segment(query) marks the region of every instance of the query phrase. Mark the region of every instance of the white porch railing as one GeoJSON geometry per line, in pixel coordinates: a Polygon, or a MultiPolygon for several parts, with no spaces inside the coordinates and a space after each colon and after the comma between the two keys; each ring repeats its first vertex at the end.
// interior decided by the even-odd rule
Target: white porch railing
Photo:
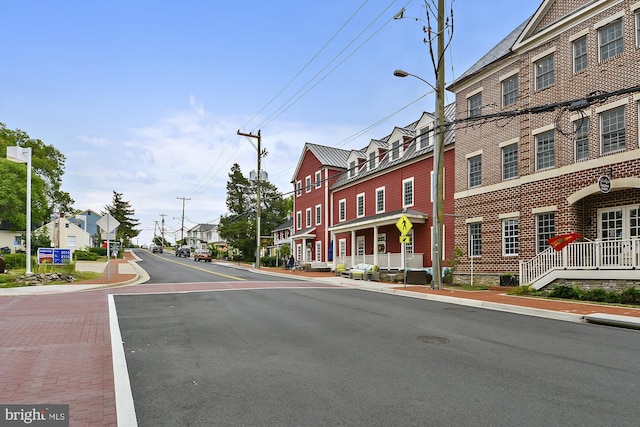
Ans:
{"type": "MultiPolygon", "coordinates": [[[[378,254],[378,260],[377,264],[381,270],[403,270],[403,261],[401,253],[386,253],[384,254],[378,254]]],[[[418,269],[424,268],[423,263],[423,253],[414,253],[412,254],[407,254],[406,264],[407,268],[418,269]]],[[[359,255],[354,257],[354,265],[362,263],[371,264],[376,264],[374,261],[374,255],[359,255]]],[[[334,263],[340,263],[345,264],[346,268],[352,268],[352,256],[340,256],[335,258],[334,263]]]]}
{"type": "Polygon", "coordinates": [[[550,247],[529,261],[520,261],[519,270],[519,285],[530,285],[537,281],[554,270],[628,270],[640,268],[640,239],[627,239],[623,240],[596,241],[592,242],[572,242],[559,252],[550,247]]]}

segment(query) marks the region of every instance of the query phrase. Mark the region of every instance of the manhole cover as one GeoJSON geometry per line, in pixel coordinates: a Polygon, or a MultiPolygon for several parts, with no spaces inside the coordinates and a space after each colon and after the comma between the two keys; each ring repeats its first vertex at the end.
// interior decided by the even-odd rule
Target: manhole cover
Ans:
{"type": "Polygon", "coordinates": [[[435,344],[445,344],[449,342],[449,340],[445,338],[441,337],[431,336],[419,336],[418,338],[417,336],[417,340],[424,343],[435,344]]]}

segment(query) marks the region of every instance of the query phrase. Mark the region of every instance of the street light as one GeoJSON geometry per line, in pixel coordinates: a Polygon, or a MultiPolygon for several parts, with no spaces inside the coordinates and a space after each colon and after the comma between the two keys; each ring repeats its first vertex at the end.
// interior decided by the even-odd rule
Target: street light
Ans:
{"type": "Polygon", "coordinates": [[[432,185],[433,203],[433,231],[432,266],[433,271],[432,282],[432,287],[442,291],[442,254],[444,253],[442,237],[443,211],[444,196],[443,195],[443,170],[444,164],[443,160],[444,150],[444,103],[443,90],[444,84],[440,80],[440,76],[438,76],[438,81],[435,86],[430,83],[421,77],[407,72],[403,70],[395,70],[393,74],[397,77],[404,77],[411,76],[425,83],[435,91],[436,95],[435,122],[434,130],[435,134],[435,140],[433,152],[433,163],[434,177],[432,185]]]}
{"type": "Polygon", "coordinates": [[[27,164],[27,182],[26,205],[26,270],[25,274],[31,274],[31,175],[32,165],[31,161],[32,157],[32,152],[31,147],[8,146],[7,149],[7,159],[15,162],[27,164]]]}

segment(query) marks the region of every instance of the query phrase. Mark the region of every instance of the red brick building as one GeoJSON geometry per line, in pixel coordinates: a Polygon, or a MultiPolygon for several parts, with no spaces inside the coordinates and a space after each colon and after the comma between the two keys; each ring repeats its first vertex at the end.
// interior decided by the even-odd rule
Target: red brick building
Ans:
{"type": "Polygon", "coordinates": [[[640,4],[637,0],[544,0],[532,17],[518,27],[447,88],[456,94],[455,207],[456,219],[455,244],[466,253],[457,270],[457,280],[468,281],[472,273],[477,281],[496,283],[503,271],[519,275],[521,283],[541,287],[553,281],[583,278],[618,279],[637,284],[640,277],[637,269],[640,257],[640,154],[638,134],[640,90],[640,4]],[[547,238],[573,231],[587,238],[562,254],[548,248],[547,238]]]}

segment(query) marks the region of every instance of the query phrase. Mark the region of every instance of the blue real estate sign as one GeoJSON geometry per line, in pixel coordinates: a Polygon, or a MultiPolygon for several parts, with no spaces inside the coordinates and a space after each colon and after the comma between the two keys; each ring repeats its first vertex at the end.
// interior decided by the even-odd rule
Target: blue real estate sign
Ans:
{"type": "Polygon", "coordinates": [[[71,262],[71,253],[70,249],[50,248],[38,248],[37,255],[38,264],[50,264],[59,265],[66,264],[71,262]]]}

